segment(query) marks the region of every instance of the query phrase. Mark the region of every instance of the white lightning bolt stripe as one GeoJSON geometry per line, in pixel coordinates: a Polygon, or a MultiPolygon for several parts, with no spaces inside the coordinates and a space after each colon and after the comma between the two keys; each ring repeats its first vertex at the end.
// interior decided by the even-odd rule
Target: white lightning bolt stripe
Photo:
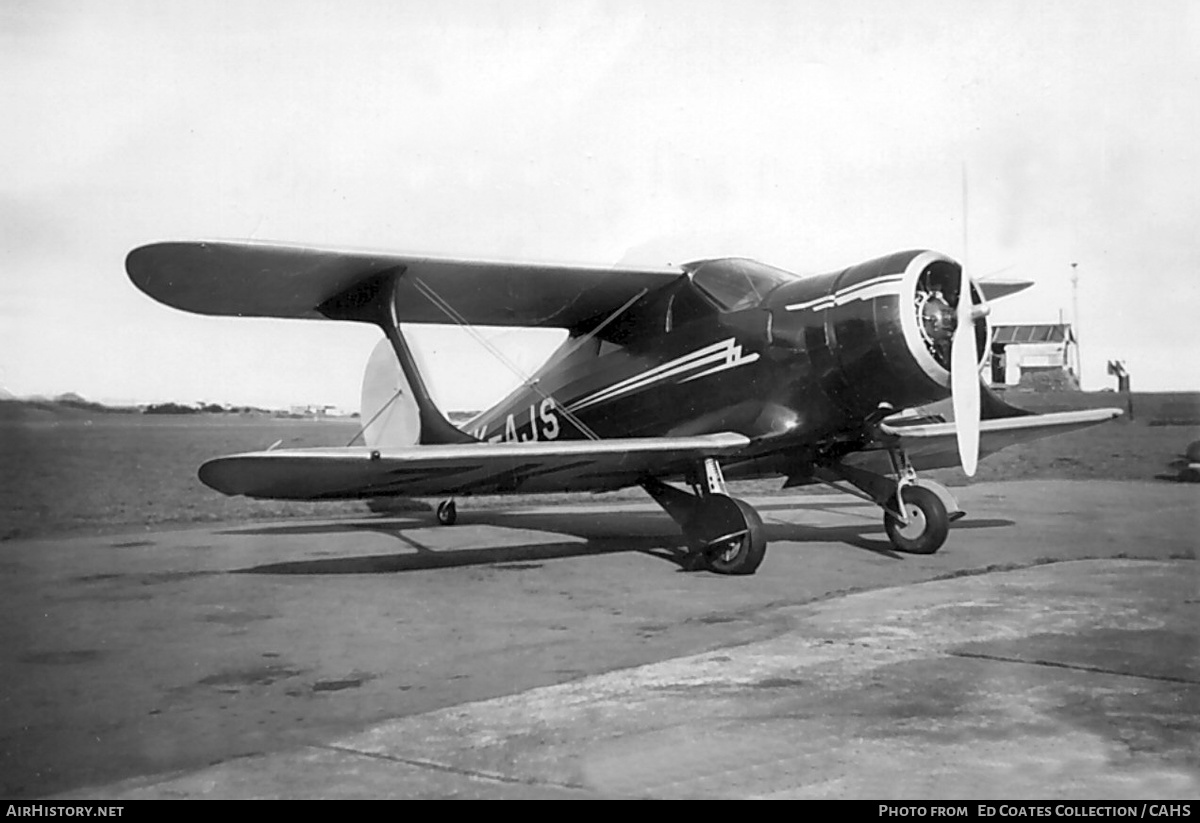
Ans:
{"type": "Polygon", "coordinates": [[[679,382],[684,383],[739,366],[755,362],[759,359],[759,354],[755,353],[742,357],[740,345],[737,349],[737,359],[728,359],[723,363],[715,367],[685,379],[679,382]]]}
{"type": "Polygon", "coordinates": [[[797,311],[809,309],[816,311],[824,310],[856,300],[870,299],[874,297],[898,293],[891,285],[899,282],[904,278],[904,273],[895,273],[871,279],[845,288],[831,295],[825,295],[809,301],[786,305],[786,311],[797,311]]]}
{"type": "Polygon", "coordinates": [[[583,408],[630,393],[695,369],[715,364],[717,366],[689,379],[756,361],[758,353],[743,357],[741,345],[737,345],[733,337],[719,343],[708,346],[643,373],[626,379],[593,394],[569,406],[567,410],[573,412],[583,408]]]}
{"type": "Polygon", "coordinates": [[[655,375],[642,375],[597,393],[569,407],[568,411],[573,411],[630,393],[694,369],[703,367],[709,364],[726,360],[726,354],[722,351],[718,351],[701,358],[693,359],[655,375]]]}
{"type": "Polygon", "coordinates": [[[874,285],[870,288],[861,290],[835,299],[834,305],[843,305],[850,302],[872,299],[876,297],[887,296],[891,295],[896,296],[900,292],[890,283],[882,283],[874,285]]]}
{"type": "Polygon", "coordinates": [[[885,294],[896,294],[895,290],[890,288],[880,291],[879,287],[888,286],[903,279],[904,275],[900,273],[876,278],[845,288],[834,294],[825,296],[801,303],[789,305],[785,308],[790,311],[809,309],[819,311],[856,300],[867,299],[885,294]],[[865,294],[870,290],[876,290],[872,293],[865,294]]]}
{"type": "Polygon", "coordinates": [[[730,341],[728,340],[711,345],[629,378],[623,380],[597,392],[572,405],[569,409],[573,410],[583,404],[588,403],[596,399],[602,399],[602,395],[618,392],[634,384],[657,377],[668,371],[684,365],[692,365],[691,361],[709,358],[715,353],[719,353],[727,347],[730,341]]]}

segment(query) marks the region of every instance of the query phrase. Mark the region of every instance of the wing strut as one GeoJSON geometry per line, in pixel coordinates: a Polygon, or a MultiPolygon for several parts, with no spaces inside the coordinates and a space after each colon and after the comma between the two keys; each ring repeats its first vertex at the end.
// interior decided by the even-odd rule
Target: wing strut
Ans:
{"type": "Polygon", "coordinates": [[[447,420],[434,403],[410,349],[400,330],[395,304],[395,285],[404,272],[403,267],[394,267],[365,280],[320,305],[317,311],[331,319],[370,322],[380,327],[391,344],[417,403],[420,425],[419,444],[428,445],[477,442],[475,438],[460,430],[447,420]]]}

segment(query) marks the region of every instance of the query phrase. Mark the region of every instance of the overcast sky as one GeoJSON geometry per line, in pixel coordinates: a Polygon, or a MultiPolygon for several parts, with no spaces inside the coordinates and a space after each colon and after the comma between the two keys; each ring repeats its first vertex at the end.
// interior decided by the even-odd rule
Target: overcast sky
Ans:
{"type": "MultiPolygon", "coordinates": [[[[747,256],[799,272],[827,271],[896,250],[927,246],[961,259],[963,248],[962,168],[967,168],[969,263],[975,273],[1035,279],[1037,287],[995,306],[996,322],[1071,320],[1070,263],[1077,263],[1085,389],[1107,387],[1106,360],[1124,359],[1139,390],[1200,389],[1196,321],[1200,293],[1200,2],[1074,2],[563,2],[66,2],[0,0],[0,385],[19,395],[75,392],[97,399],[209,401],[274,405],[329,403],[357,409],[360,374],[379,332],[352,324],[204,318],[165,308],[131,287],[122,266],[129,249],[158,239],[241,238],[490,258],[661,265],[721,254],[747,256]]],[[[503,391],[512,376],[460,332],[428,331],[419,336],[437,396],[450,409],[479,408],[503,391]]],[[[531,369],[552,338],[507,330],[497,342],[531,369]]]]}

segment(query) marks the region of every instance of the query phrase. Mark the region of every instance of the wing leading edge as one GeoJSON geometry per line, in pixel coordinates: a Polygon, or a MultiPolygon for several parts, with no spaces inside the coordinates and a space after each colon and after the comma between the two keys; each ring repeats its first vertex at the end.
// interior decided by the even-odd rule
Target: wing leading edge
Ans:
{"type": "Polygon", "coordinates": [[[320,249],[286,245],[206,241],[157,243],[139,247],[128,254],[125,267],[132,282],[150,297],[172,307],[198,314],[319,319],[327,317],[319,308],[374,277],[393,271],[399,272],[395,292],[396,320],[408,323],[469,323],[475,325],[572,328],[616,309],[639,293],[666,286],[684,274],[674,269],[630,269],[446,259],[411,255],[320,249]],[[459,318],[453,319],[433,302],[425,289],[443,297],[459,318]]]}
{"type": "Polygon", "coordinates": [[[309,500],[358,499],[388,496],[430,496],[519,492],[604,491],[633,485],[651,476],[663,477],[683,473],[700,458],[734,454],[749,445],[749,439],[733,432],[688,437],[611,439],[607,440],[486,444],[476,443],[384,449],[360,447],[278,450],[233,455],[208,461],[198,470],[201,481],[224,494],[260,498],[309,500]]]}
{"type": "MultiPolygon", "coordinates": [[[[1122,414],[1121,410],[1113,408],[1017,416],[982,420],[980,426],[980,456],[986,456],[1007,447],[1085,428],[1114,419],[1122,414]]],[[[918,470],[927,470],[957,466],[959,461],[956,442],[955,424],[951,422],[889,427],[886,423],[881,427],[886,434],[898,436],[913,466],[918,470]]],[[[847,456],[846,463],[886,472],[888,464],[886,454],[879,450],[868,450],[847,456]]]]}

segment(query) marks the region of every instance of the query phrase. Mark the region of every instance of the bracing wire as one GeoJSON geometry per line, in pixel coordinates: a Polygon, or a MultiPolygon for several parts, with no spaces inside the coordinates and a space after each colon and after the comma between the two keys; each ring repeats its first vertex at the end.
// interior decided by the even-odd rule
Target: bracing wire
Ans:
{"type": "Polygon", "coordinates": [[[402,395],[404,386],[402,385],[375,413],[367,422],[363,424],[360,428],[347,444],[347,447],[353,446],[354,442],[365,435],[365,432],[370,425],[402,395]]]}
{"type": "MultiPolygon", "coordinates": [[[[599,436],[563,405],[549,394],[542,390],[535,380],[516,365],[490,341],[485,337],[430,286],[417,276],[412,281],[420,292],[457,325],[463,328],[526,386],[544,400],[553,402],[557,410],[588,439],[599,440],[599,436]]],[[[639,293],[630,299],[568,350],[565,356],[568,356],[591,339],[648,292],[645,288],[639,293]]]]}

